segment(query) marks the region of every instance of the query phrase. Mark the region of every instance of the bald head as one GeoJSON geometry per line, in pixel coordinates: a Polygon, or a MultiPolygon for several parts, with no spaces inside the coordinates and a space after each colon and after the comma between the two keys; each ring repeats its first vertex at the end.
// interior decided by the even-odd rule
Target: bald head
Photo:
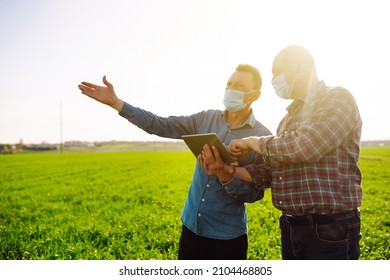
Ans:
{"type": "Polygon", "coordinates": [[[281,68],[287,70],[287,68],[293,68],[293,70],[311,71],[315,69],[315,65],[313,57],[310,52],[307,51],[304,47],[297,45],[293,45],[288,47],[287,47],[282,50],[277,54],[275,58],[273,67],[278,66],[276,67],[281,68]]]}
{"type": "Polygon", "coordinates": [[[313,57],[310,52],[303,47],[298,45],[291,45],[281,50],[276,56],[273,63],[272,70],[273,76],[275,77],[281,74],[284,74],[287,82],[293,87],[293,92],[292,97],[297,97],[306,95],[310,89],[311,85],[317,82],[318,80],[316,73],[315,64],[313,57]]]}

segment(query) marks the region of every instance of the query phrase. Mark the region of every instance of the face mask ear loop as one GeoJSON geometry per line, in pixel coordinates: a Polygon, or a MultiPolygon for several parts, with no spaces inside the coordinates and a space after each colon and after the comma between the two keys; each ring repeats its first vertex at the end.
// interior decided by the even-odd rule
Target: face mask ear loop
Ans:
{"type": "MultiPolygon", "coordinates": [[[[259,89],[256,89],[252,90],[245,94],[248,96],[248,95],[252,95],[256,93],[259,89]]],[[[246,102],[245,105],[248,105],[250,103],[256,101],[251,99],[253,98],[250,98],[250,101],[246,102]]],[[[244,94],[244,98],[245,100],[245,96],[244,94]]]]}

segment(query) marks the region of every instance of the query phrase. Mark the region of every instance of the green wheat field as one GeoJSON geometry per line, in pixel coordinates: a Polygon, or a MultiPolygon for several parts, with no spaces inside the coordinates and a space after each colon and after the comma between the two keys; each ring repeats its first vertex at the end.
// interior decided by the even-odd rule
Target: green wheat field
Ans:
{"type": "MultiPolygon", "coordinates": [[[[180,215],[188,190],[196,160],[189,151],[171,152],[91,152],[16,154],[0,156],[0,259],[5,260],[136,260],[177,260],[178,241],[181,229],[180,215]]],[[[390,147],[368,147],[362,149],[360,164],[363,174],[364,199],[361,208],[362,223],[361,259],[368,260],[390,259],[390,201],[390,147]]],[[[281,247],[279,237],[278,219],[280,212],[273,207],[269,189],[263,200],[247,205],[249,220],[249,244],[248,259],[281,260],[281,247]]]]}

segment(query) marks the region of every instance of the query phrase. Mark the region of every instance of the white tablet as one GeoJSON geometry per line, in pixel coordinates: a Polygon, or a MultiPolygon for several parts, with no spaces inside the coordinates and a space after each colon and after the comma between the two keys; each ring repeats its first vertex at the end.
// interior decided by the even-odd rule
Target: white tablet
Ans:
{"type": "Polygon", "coordinates": [[[208,144],[211,148],[211,146],[215,146],[218,150],[221,157],[224,162],[229,164],[230,163],[234,162],[230,154],[227,150],[224,145],[215,133],[208,133],[204,134],[184,135],[183,134],[182,138],[195,156],[195,157],[199,157],[197,156],[202,153],[203,148],[205,144],[208,144]]]}

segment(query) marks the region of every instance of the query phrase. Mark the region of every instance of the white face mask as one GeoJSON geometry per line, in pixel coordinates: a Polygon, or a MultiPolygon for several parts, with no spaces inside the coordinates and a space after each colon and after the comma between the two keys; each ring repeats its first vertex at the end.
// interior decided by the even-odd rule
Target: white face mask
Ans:
{"type": "Polygon", "coordinates": [[[232,112],[236,112],[242,110],[246,105],[243,100],[245,95],[244,92],[239,91],[231,89],[227,89],[226,91],[225,89],[225,93],[223,101],[225,107],[227,111],[232,112]]]}
{"type": "Polygon", "coordinates": [[[272,86],[274,87],[276,94],[280,97],[284,99],[291,99],[291,94],[293,87],[287,83],[285,77],[285,73],[281,74],[272,79],[272,86]]]}

